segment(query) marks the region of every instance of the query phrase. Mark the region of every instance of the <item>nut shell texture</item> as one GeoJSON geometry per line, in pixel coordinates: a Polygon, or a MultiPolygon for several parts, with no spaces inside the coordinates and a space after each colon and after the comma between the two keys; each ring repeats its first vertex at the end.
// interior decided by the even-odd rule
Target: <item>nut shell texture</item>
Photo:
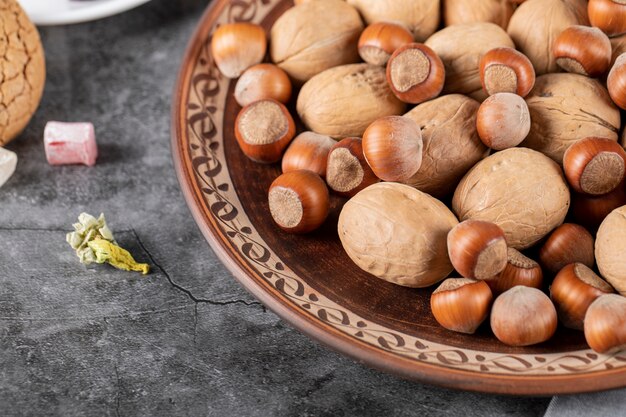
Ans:
{"type": "Polygon", "coordinates": [[[515,47],[511,39],[502,28],[492,23],[479,22],[449,26],[436,33],[425,42],[441,59],[445,65],[446,73],[446,83],[443,92],[468,94],[481,90],[481,83],[479,69],[480,58],[489,50],[499,47],[515,47]]]}
{"type": "Polygon", "coordinates": [[[454,211],[460,220],[474,219],[492,222],[503,228],[509,246],[518,249],[524,249],[530,247],[563,222],[568,211],[570,200],[569,190],[560,167],[547,157],[533,150],[522,148],[510,148],[488,157],[472,168],[459,184],[454,194],[452,205],[454,211]]]}
{"type": "Polygon", "coordinates": [[[552,45],[561,32],[571,26],[588,24],[586,8],[588,3],[584,0],[527,0],[516,9],[510,21],[508,28],[508,33],[519,50],[529,58],[535,68],[537,75],[558,71],[556,59],[552,53],[552,45]]]}
{"type": "Polygon", "coordinates": [[[619,110],[612,102],[606,90],[599,81],[577,74],[559,73],[561,74],[548,74],[537,77],[535,86],[526,99],[529,108],[531,119],[531,127],[528,137],[521,145],[542,152],[557,162],[562,163],[563,156],[568,147],[579,140],[588,137],[603,137],[617,141],[620,124],[620,115],[619,110]]]}
{"type": "Polygon", "coordinates": [[[304,123],[313,131],[333,137],[340,138],[352,136],[360,137],[371,123],[384,116],[399,115],[404,112],[405,105],[394,96],[387,83],[385,73],[385,68],[368,64],[352,64],[333,68],[316,75],[303,86],[297,99],[297,112],[304,123]]]}
{"type": "Polygon", "coordinates": [[[397,284],[410,287],[427,287],[444,279],[453,269],[447,255],[446,240],[447,234],[458,222],[450,210],[438,200],[409,186],[395,183],[378,183],[363,190],[345,204],[339,217],[338,230],[340,239],[347,254],[359,267],[381,279],[397,284]]]}
{"type": "Polygon", "coordinates": [[[457,24],[477,22],[489,22],[494,23],[506,29],[514,9],[513,3],[508,0],[482,0],[478,1],[456,0],[444,0],[444,22],[446,26],[457,24]]]}
{"type": "Polygon", "coordinates": [[[417,173],[406,183],[422,191],[437,197],[441,197],[452,193],[463,176],[478,162],[488,154],[488,149],[480,140],[476,131],[476,113],[479,107],[479,102],[463,95],[451,94],[420,104],[404,116],[414,120],[422,129],[423,149],[422,164],[417,173]]]}
{"type": "Polygon", "coordinates": [[[596,262],[601,275],[621,294],[626,296],[626,263],[624,254],[626,253],[626,205],[612,211],[601,224],[596,236],[595,250],[596,262]]]}
{"type": "Polygon", "coordinates": [[[16,1],[12,0],[1,0],[0,5],[0,57],[2,61],[0,75],[0,146],[4,146],[18,135],[26,126],[39,105],[43,91],[45,80],[45,62],[43,49],[37,30],[16,1]]]}
{"type": "Polygon", "coordinates": [[[357,42],[363,27],[360,16],[356,10],[345,2],[340,0],[316,0],[299,5],[288,10],[276,21],[271,30],[271,39],[270,52],[272,61],[285,71],[298,83],[303,83],[315,75],[329,68],[359,61],[357,42]]]}
{"type": "Polygon", "coordinates": [[[390,21],[402,23],[411,30],[416,41],[422,42],[429,36],[436,31],[440,21],[440,0],[347,0],[348,4],[353,5],[360,13],[368,25],[380,21],[390,21]]]}

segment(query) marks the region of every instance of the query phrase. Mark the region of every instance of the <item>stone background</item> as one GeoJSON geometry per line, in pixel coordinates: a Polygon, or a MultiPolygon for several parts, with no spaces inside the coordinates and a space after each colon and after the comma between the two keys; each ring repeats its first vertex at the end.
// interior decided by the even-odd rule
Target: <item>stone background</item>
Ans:
{"type": "Polygon", "coordinates": [[[174,173],[169,146],[170,97],[185,46],[207,2],[195,0],[156,0],[128,13],[89,24],[40,29],[47,55],[48,77],[43,103],[28,129],[7,148],[19,154],[17,173],[0,191],[0,415],[170,416],[174,415],[291,416],[375,416],[390,415],[541,416],[550,399],[516,398],[465,393],[404,381],[358,364],[326,349],[285,324],[240,288],[210,250],[189,214],[174,173]],[[83,268],[63,239],[81,211],[106,214],[118,240],[140,260],[152,263],[154,272],[147,277],[106,267],[83,268]],[[42,141],[43,128],[47,120],[94,122],[101,154],[96,167],[51,167],[46,163],[42,141]]]}

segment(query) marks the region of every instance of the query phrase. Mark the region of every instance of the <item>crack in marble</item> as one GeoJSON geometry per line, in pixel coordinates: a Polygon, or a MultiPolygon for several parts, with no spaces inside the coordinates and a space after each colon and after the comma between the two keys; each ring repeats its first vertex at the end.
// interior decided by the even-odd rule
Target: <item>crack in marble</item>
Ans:
{"type": "Polygon", "coordinates": [[[186,294],[190,299],[196,303],[204,303],[212,305],[223,306],[235,304],[242,304],[248,306],[256,305],[261,306],[265,312],[264,306],[259,301],[253,301],[249,302],[245,300],[241,299],[222,301],[211,300],[209,299],[197,297],[188,289],[175,282],[169,274],[155,259],[151,253],[144,244],[137,233],[134,229],[130,229],[137,241],[139,245],[149,258],[151,263],[162,273],[173,287],[186,294]]]}

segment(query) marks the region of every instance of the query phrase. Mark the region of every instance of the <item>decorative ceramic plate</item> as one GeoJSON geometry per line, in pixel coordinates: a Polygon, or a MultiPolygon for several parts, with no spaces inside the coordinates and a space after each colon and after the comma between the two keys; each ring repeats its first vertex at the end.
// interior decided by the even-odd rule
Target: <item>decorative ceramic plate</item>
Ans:
{"type": "Polygon", "coordinates": [[[32,21],[37,25],[58,25],[78,23],[94,20],[110,16],[126,11],[149,1],[150,0],[18,0],[32,21]]]}
{"type": "Polygon", "coordinates": [[[278,165],[262,165],[251,162],[239,150],[233,132],[234,119],[240,109],[232,96],[234,83],[220,75],[210,54],[210,38],[216,25],[227,22],[248,21],[258,23],[267,29],[293,2],[284,0],[215,0],[204,15],[188,47],[174,95],[172,131],[172,148],[176,169],[185,198],[197,223],[216,254],[242,285],[275,313],[307,335],[365,364],[419,381],[466,390],[525,395],[547,395],[593,391],[626,386],[626,352],[610,355],[596,354],[587,347],[582,333],[560,328],[550,342],[527,348],[512,348],[499,343],[485,325],[473,336],[454,333],[441,328],[430,313],[429,300],[432,289],[415,290],[389,284],[360,271],[343,251],[336,232],[336,223],[341,203],[338,198],[332,201],[332,212],[324,227],[312,235],[296,236],[281,232],[274,224],[269,214],[266,194],[270,184],[281,173],[278,165]]]}

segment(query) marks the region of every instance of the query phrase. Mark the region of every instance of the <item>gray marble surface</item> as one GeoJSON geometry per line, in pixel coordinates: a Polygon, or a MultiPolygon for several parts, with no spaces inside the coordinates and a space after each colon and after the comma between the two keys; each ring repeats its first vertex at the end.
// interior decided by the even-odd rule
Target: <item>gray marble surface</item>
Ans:
{"type": "Polygon", "coordinates": [[[41,29],[47,55],[48,79],[43,102],[34,120],[20,138],[7,147],[20,157],[16,174],[0,191],[0,415],[170,416],[174,415],[259,416],[375,416],[389,415],[542,416],[549,399],[504,397],[459,392],[406,381],[370,369],[328,350],[289,327],[238,286],[204,241],[183,200],[172,165],[169,144],[170,97],[184,47],[207,1],[191,0],[155,0],[140,8],[122,15],[89,24],[41,29]],[[154,272],[147,277],[106,267],[84,268],[64,241],[64,235],[80,212],[105,213],[119,241],[141,260],[152,264],[154,272]],[[52,167],[46,164],[42,142],[43,127],[48,120],[94,122],[101,154],[96,167],[52,167]]]}

